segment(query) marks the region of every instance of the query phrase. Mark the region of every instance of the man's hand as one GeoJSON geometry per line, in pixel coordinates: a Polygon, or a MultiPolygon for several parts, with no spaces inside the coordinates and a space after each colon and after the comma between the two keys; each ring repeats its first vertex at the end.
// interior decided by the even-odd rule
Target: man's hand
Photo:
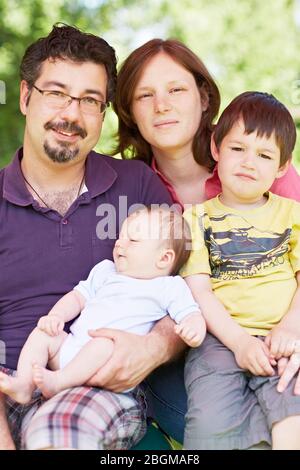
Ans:
{"type": "Polygon", "coordinates": [[[88,381],[88,385],[93,386],[104,387],[115,392],[121,392],[127,389],[134,387],[143,381],[144,378],[161,363],[159,349],[162,345],[159,336],[152,331],[146,335],[138,335],[114,329],[102,329],[89,331],[90,337],[103,337],[110,338],[114,343],[114,351],[112,356],[102,368],[88,381]]]}
{"type": "Polygon", "coordinates": [[[42,331],[46,333],[50,336],[58,336],[63,330],[64,326],[64,322],[61,318],[56,315],[45,315],[47,316],[43,316],[39,319],[37,327],[42,331]]]}
{"type": "Polygon", "coordinates": [[[179,324],[174,326],[175,331],[183,340],[187,344],[192,347],[196,347],[200,345],[203,341],[206,333],[206,325],[203,317],[200,312],[196,312],[186,316],[179,324]]]}
{"type": "Polygon", "coordinates": [[[248,370],[253,374],[257,376],[271,376],[275,373],[271,365],[269,354],[269,350],[265,343],[259,339],[253,336],[247,335],[249,336],[243,336],[243,341],[240,342],[234,350],[235,358],[239,366],[243,369],[248,370]]]}
{"type": "Polygon", "coordinates": [[[291,328],[286,327],[279,324],[274,327],[266,337],[265,342],[270,352],[270,357],[277,360],[283,357],[290,357],[294,353],[295,349],[296,342],[298,338],[297,333],[291,328]]]}

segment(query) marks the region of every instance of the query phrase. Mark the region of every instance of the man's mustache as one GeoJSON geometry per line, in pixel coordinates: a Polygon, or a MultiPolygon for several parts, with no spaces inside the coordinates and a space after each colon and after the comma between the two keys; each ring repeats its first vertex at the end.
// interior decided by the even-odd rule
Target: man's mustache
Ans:
{"type": "Polygon", "coordinates": [[[87,132],[77,124],[65,121],[56,123],[51,121],[48,121],[43,127],[47,130],[51,130],[66,132],[70,133],[77,134],[81,137],[84,138],[87,136],[87,132]]]}

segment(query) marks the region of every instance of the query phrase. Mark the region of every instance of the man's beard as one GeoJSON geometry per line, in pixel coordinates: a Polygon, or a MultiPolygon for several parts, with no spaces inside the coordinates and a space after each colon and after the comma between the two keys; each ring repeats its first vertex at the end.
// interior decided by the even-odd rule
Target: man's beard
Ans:
{"type": "Polygon", "coordinates": [[[61,142],[59,146],[60,147],[51,147],[46,140],[44,143],[44,150],[47,156],[54,162],[60,163],[64,163],[75,159],[79,152],[79,148],[77,147],[72,149],[70,148],[68,143],[61,142]]]}
{"type": "MultiPolygon", "coordinates": [[[[61,142],[55,147],[51,147],[46,139],[43,146],[46,154],[53,162],[64,163],[75,159],[79,152],[79,147],[70,148],[72,144],[68,142],[61,142]]],[[[87,136],[87,132],[82,128],[78,125],[74,123],[70,123],[66,121],[56,123],[50,121],[45,124],[44,128],[47,130],[54,129],[52,130],[67,132],[73,132],[78,134],[81,138],[85,138],[87,136]]]]}

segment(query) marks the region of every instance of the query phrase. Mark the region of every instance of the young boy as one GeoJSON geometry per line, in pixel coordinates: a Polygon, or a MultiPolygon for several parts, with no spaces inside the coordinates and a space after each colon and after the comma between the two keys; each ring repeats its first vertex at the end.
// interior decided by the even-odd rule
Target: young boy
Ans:
{"type": "MultiPolygon", "coordinates": [[[[192,253],[182,272],[204,315],[209,333],[200,348],[190,351],[185,370],[185,378],[188,397],[188,407],[184,446],[188,449],[246,449],[261,443],[272,444],[274,449],[300,449],[300,396],[294,395],[295,379],[282,394],[277,390],[279,378],[277,362],[292,355],[300,335],[300,204],[267,192],[275,179],[287,172],[296,138],[295,126],[288,110],[270,94],[255,92],[246,92],[235,98],[222,114],[214,131],[211,145],[213,158],[218,162],[218,171],[222,186],[222,194],[186,212],[185,216],[191,227],[193,243],[192,253]]],[[[300,394],[296,386],[295,392],[300,394]]]]}
{"type": "Polygon", "coordinates": [[[180,337],[191,346],[199,345],[203,340],[206,330],[204,320],[184,280],[179,276],[175,276],[188,257],[189,228],[180,214],[164,209],[145,209],[136,212],[125,220],[113,252],[114,263],[108,260],[102,261],[93,268],[86,281],[81,281],[74,289],[59,300],[47,315],[40,318],[37,328],[31,333],[20,354],[16,378],[0,372],[0,390],[13,398],[16,402],[25,403],[29,401],[35,386],[39,387],[45,397],[49,398],[63,389],[84,384],[104,365],[111,355],[114,347],[113,341],[107,338],[91,338],[88,334],[88,330],[103,327],[122,329],[138,334],[145,334],[149,332],[154,323],[168,313],[177,323],[181,323],[180,337]],[[63,331],[65,323],[75,318],[81,312],[79,318],[72,324],[70,335],[63,331]],[[48,364],[51,370],[44,368],[48,364]]]}

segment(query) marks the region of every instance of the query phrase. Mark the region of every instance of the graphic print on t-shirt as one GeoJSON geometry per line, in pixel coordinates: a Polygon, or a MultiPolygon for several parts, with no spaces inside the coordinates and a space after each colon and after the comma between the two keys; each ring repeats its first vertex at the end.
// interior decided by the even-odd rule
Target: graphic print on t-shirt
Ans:
{"type": "Polygon", "coordinates": [[[230,213],[214,217],[209,218],[206,212],[199,219],[199,223],[204,235],[205,244],[209,253],[209,259],[212,275],[212,277],[224,280],[235,279],[257,275],[260,270],[282,264],[284,261],[283,256],[288,250],[291,230],[287,229],[282,233],[259,229],[248,223],[246,219],[239,215],[230,213]],[[220,225],[220,231],[214,229],[220,225]],[[233,226],[225,230],[221,229],[229,226],[233,226]],[[213,222],[214,231],[211,224],[213,222]]]}

